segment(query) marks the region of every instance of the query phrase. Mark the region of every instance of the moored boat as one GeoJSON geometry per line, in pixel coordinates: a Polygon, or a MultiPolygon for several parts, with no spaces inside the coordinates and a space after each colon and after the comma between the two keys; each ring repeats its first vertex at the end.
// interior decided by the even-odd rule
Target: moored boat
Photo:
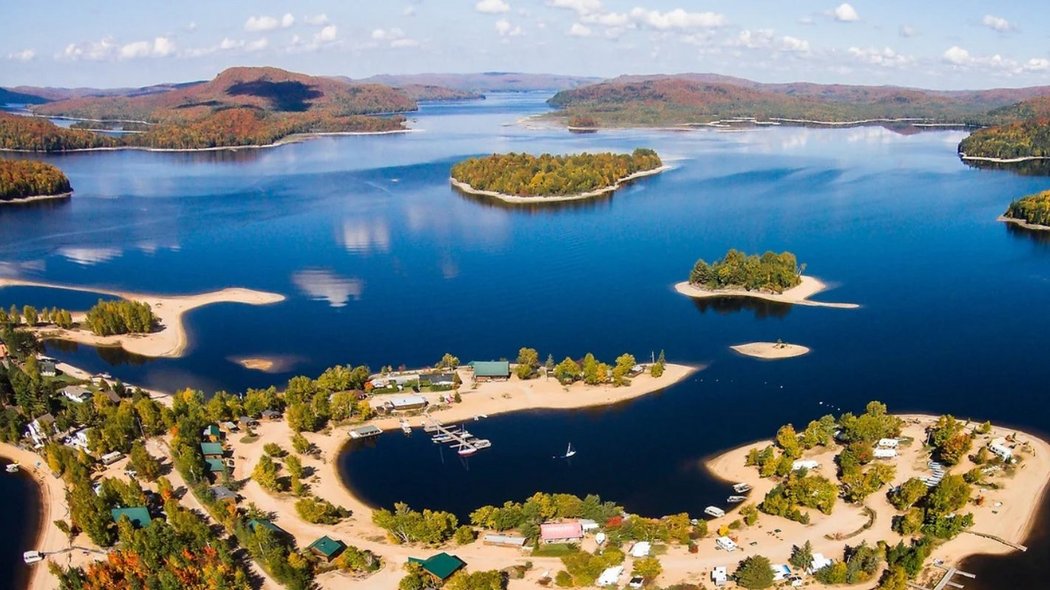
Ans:
{"type": "Polygon", "coordinates": [[[742,494],[748,492],[752,489],[752,485],[745,483],[737,483],[732,486],[733,490],[739,494],[742,494]]]}
{"type": "Polygon", "coordinates": [[[478,449],[473,446],[463,446],[456,452],[462,456],[468,456],[472,455],[476,453],[478,449]]]}
{"type": "Polygon", "coordinates": [[[17,463],[11,463],[6,466],[6,471],[9,473],[15,473],[19,471],[20,465],[17,463]]]}
{"type": "Polygon", "coordinates": [[[703,511],[708,515],[714,517],[720,517],[725,516],[725,511],[717,507],[713,506],[709,506],[703,511]]]}
{"type": "Polygon", "coordinates": [[[43,555],[41,552],[33,550],[35,551],[27,551],[23,553],[23,557],[24,563],[29,564],[36,563],[43,560],[43,555]]]}
{"type": "Polygon", "coordinates": [[[727,503],[739,503],[744,502],[747,498],[746,496],[738,495],[732,495],[727,498],[727,503]]]}

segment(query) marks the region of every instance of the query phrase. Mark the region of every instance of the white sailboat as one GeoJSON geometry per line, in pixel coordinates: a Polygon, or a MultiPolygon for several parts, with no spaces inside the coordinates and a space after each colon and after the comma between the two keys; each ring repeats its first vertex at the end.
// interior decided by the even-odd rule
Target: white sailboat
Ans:
{"type": "Polygon", "coordinates": [[[562,458],[569,458],[573,457],[576,453],[577,452],[572,446],[571,442],[570,442],[565,453],[562,458]]]}

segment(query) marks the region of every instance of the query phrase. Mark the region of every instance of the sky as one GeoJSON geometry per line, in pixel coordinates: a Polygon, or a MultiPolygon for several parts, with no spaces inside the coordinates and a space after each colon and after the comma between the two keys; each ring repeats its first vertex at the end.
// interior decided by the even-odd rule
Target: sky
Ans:
{"type": "Polygon", "coordinates": [[[116,87],[210,79],[227,66],[268,65],[315,75],[344,75],[357,78],[383,73],[512,71],[612,77],[622,74],[712,72],[763,81],[896,85],[943,89],[1014,87],[1050,84],[1050,11],[1036,8],[1038,2],[950,0],[854,0],[846,4],[832,0],[338,0],[183,0],[179,2],[148,0],[51,0],[44,2],[0,1],[0,85],[116,87]]]}

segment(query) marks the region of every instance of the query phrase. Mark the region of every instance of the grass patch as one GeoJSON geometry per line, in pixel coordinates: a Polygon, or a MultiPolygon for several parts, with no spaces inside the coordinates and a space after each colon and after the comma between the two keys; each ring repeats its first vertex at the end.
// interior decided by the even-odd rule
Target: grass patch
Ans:
{"type": "Polygon", "coordinates": [[[239,442],[244,444],[248,444],[253,443],[258,440],[258,436],[251,434],[247,434],[242,437],[239,442]]]}
{"type": "Polygon", "coordinates": [[[539,557],[559,557],[571,554],[579,551],[578,545],[563,543],[550,544],[540,545],[533,549],[532,555],[539,557]]]}

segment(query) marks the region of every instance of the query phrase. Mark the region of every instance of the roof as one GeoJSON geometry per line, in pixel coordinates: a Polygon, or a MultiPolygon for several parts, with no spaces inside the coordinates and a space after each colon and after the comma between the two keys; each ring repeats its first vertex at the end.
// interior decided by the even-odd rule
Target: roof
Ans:
{"type": "Polygon", "coordinates": [[[356,433],[360,436],[369,436],[381,434],[382,430],[377,427],[373,425],[364,425],[350,429],[351,433],[356,433]]]}
{"type": "Polygon", "coordinates": [[[630,555],[634,557],[644,557],[648,556],[651,550],[651,543],[644,541],[640,541],[635,543],[630,551],[630,555]]]}
{"type": "Polygon", "coordinates": [[[83,397],[91,394],[88,389],[79,385],[70,385],[61,389],[61,394],[68,396],[72,396],[83,397]]]}
{"type": "Polygon", "coordinates": [[[213,473],[222,472],[226,470],[225,464],[219,459],[210,458],[204,460],[207,465],[208,471],[213,473]]]}
{"type": "Polygon", "coordinates": [[[288,533],[267,519],[253,519],[248,522],[249,527],[254,533],[259,526],[267,529],[273,533],[286,535],[288,533]]]}
{"type": "Polygon", "coordinates": [[[261,413],[262,417],[267,418],[274,417],[278,417],[282,416],[282,413],[271,409],[267,409],[261,413]]]}
{"type": "Polygon", "coordinates": [[[236,499],[237,494],[224,486],[213,486],[210,490],[212,496],[216,499],[236,499]]]}
{"type": "Polygon", "coordinates": [[[216,424],[210,424],[204,429],[203,434],[210,436],[216,436],[214,437],[220,436],[221,432],[219,428],[216,424]]]}
{"type": "Polygon", "coordinates": [[[600,587],[615,585],[618,581],[624,570],[624,566],[612,566],[603,571],[596,582],[596,585],[600,587]]]}
{"type": "Polygon", "coordinates": [[[222,445],[220,443],[208,442],[204,442],[199,445],[201,450],[204,455],[222,455],[224,452],[222,445]]]}
{"type": "Polygon", "coordinates": [[[344,550],[346,546],[342,541],[334,540],[327,536],[322,536],[307,547],[309,549],[319,553],[329,559],[334,557],[344,550]]]}
{"type": "Polygon", "coordinates": [[[445,580],[460,569],[466,566],[465,562],[456,556],[443,552],[426,559],[422,559],[409,557],[409,563],[415,563],[419,565],[427,572],[441,580],[445,580]]]}
{"type": "Polygon", "coordinates": [[[506,545],[523,547],[527,541],[526,537],[518,536],[495,534],[485,534],[482,539],[484,543],[488,543],[496,545],[506,545]]]}
{"type": "Polygon", "coordinates": [[[583,538],[583,532],[581,522],[566,522],[564,523],[550,523],[541,525],[541,536],[542,540],[551,540],[575,538],[583,538]]]}
{"type": "Polygon", "coordinates": [[[412,406],[425,405],[428,403],[425,397],[414,395],[407,396],[392,398],[389,402],[393,407],[406,406],[412,406]]]}
{"type": "Polygon", "coordinates": [[[475,377],[509,377],[510,373],[510,363],[507,361],[472,361],[469,365],[473,368],[475,377]]]}
{"type": "Polygon", "coordinates": [[[112,517],[115,522],[119,522],[121,516],[125,516],[137,527],[141,528],[150,524],[151,518],[148,511],[145,507],[140,506],[138,507],[116,508],[111,510],[112,517]]]}

